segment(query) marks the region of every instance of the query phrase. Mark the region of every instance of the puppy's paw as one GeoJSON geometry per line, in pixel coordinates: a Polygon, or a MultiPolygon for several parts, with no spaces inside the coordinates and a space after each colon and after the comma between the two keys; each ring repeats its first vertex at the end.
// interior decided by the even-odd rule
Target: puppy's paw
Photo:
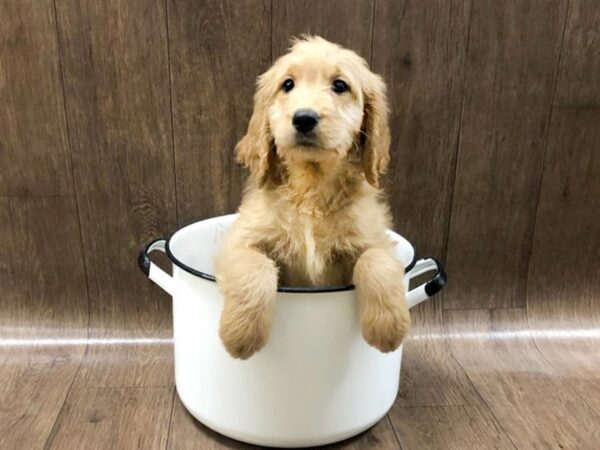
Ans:
{"type": "Polygon", "coordinates": [[[221,339],[228,353],[233,357],[245,360],[264,347],[268,339],[270,327],[270,321],[266,312],[262,311],[252,310],[243,305],[227,303],[221,317],[219,333],[221,339]]]}
{"type": "Polygon", "coordinates": [[[402,306],[391,304],[380,305],[372,304],[365,308],[361,313],[361,324],[363,336],[367,343],[385,353],[394,351],[398,348],[410,330],[411,321],[409,312],[402,302],[402,306]]]}

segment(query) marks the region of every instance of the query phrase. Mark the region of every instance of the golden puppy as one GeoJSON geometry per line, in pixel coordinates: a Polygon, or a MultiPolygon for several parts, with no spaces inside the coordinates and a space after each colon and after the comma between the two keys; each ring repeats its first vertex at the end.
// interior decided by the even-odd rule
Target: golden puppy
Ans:
{"type": "Polygon", "coordinates": [[[259,77],[254,110],[247,133],[236,146],[236,159],[250,169],[251,174],[239,212],[239,218],[232,227],[216,260],[216,277],[225,302],[220,324],[220,336],[228,352],[234,357],[245,359],[263,347],[268,338],[278,284],[284,286],[325,286],[355,284],[363,335],[367,342],[384,352],[396,350],[408,331],[410,324],[403,283],[403,268],[392,255],[393,244],[385,233],[391,223],[389,210],[378,187],[378,179],[388,166],[390,138],[385,86],[381,78],[370,71],[366,61],[353,52],[318,37],[305,37],[294,42],[289,53],[279,58],[269,70],[259,77]]]}

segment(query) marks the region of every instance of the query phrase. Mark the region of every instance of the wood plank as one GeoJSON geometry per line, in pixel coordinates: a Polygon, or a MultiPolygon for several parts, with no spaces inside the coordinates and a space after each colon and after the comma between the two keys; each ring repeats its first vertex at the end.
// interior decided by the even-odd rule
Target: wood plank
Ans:
{"type": "Polygon", "coordinates": [[[173,349],[172,344],[168,342],[170,331],[166,329],[158,335],[142,337],[140,331],[136,330],[130,335],[123,335],[117,338],[114,332],[105,333],[95,332],[93,339],[101,343],[91,342],[86,353],[76,380],[76,386],[113,387],[144,386],[151,387],[168,387],[173,385],[174,370],[173,349]]]}
{"type": "Polygon", "coordinates": [[[445,311],[446,326],[450,334],[453,352],[481,395],[483,399],[517,448],[595,448],[600,439],[599,416],[568,386],[563,377],[550,367],[538,351],[530,337],[525,310],[521,309],[445,311]]]}
{"type": "Polygon", "coordinates": [[[478,404],[480,401],[476,391],[470,383],[464,371],[451,354],[447,345],[443,340],[425,339],[417,341],[409,339],[404,348],[401,375],[401,383],[396,404],[404,407],[454,405],[478,404]]]}
{"type": "Polygon", "coordinates": [[[0,293],[0,336],[7,339],[18,338],[32,339],[36,338],[85,337],[88,317],[88,303],[83,260],[78,227],[77,214],[74,199],[58,197],[50,198],[0,198],[0,277],[2,289],[0,293]]]}
{"type": "Polygon", "coordinates": [[[0,4],[0,15],[3,24],[0,28],[0,168],[0,195],[22,196],[29,195],[48,195],[63,196],[72,194],[72,177],[69,160],[55,20],[52,0],[30,0],[18,1],[2,0],[0,4]]]}
{"type": "Polygon", "coordinates": [[[83,448],[88,449],[162,449],[166,447],[169,418],[173,393],[172,388],[146,388],[83,388],[75,389],[68,398],[64,408],[57,422],[55,432],[47,446],[50,449],[83,448]]]}
{"type": "Polygon", "coordinates": [[[85,349],[84,345],[55,346],[51,345],[25,345],[23,337],[10,339],[19,342],[19,345],[9,344],[2,338],[3,343],[0,347],[0,405],[0,448],[13,449],[27,449],[42,448],[48,437],[58,416],[80,364],[85,349]]]}
{"type": "Polygon", "coordinates": [[[305,34],[319,35],[324,38],[356,51],[369,62],[371,55],[373,16],[373,0],[289,0],[284,2],[273,2],[273,29],[272,38],[274,59],[284,54],[289,46],[290,39],[305,34]]]}
{"type": "Polygon", "coordinates": [[[437,406],[404,408],[397,405],[392,408],[390,415],[393,424],[396,429],[401,441],[403,449],[455,449],[459,450],[470,449],[510,449],[515,448],[506,435],[498,426],[496,420],[484,407],[474,406],[437,406]]]}
{"type": "MultiPolygon", "coordinates": [[[[158,333],[170,334],[169,299],[141,274],[135,263],[140,246],[151,239],[170,233],[176,228],[173,159],[169,91],[165,4],[159,1],[126,1],[58,0],[56,4],[60,43],[62,51],[67,115],[70,128],[70,137],[88,280],[90,288],[91,338],[109,338],[130,339],[151,337],[158,333]]],[[[139,365],[137,369],[112,372],[111,366],[103,366],[107,373],[91,372],[87,363],[80,374],[92,385],[171,385],[172,373],[161,361],[163,354],[138,353],[135,345],[122,345],[118,354],[110,352],[111,358],[139,365]]],[[[96,349],[106,347],[92,346],[92,360],[96,349]]]]}
{"type": "Polygon", "coordinates": [[[569,4],[569,11],[566,25],[559,76],[556,93],[556,103],[557,107],[574,108],[600,108],[600,84],[597,79],[600,72],[600,35],[598,31],[600,27],[600,4],[593,0],[572,0],[569,4]]]}
{"type": "Polygon", "coordinates": [[[528,314],[537,345],[550,363],[596,412],[600,413],[600,297],[598,282],[600,278],[600,162],[600,109],[561,109],[554,111],[535,230],[528,284],[528,314]]]}
{"type": "Polygon", "coordinates": [[[391,109],[390,123],[392,134],[391,160],[386,183],[397,230],[411,240],[421,254],[431,254],[443,259],[445,253],[461,113],[468,33],[470,1],[438,1],[430,2],[385,0],[376,2],[373,50],[373,69],[382,75],[388,86],[391,109]]]}
{"type": "MultiPolygon", "coordinates": [[[[259,447],[239,442],[219,434],[202,424],[189,414],[177,396],[174,404],[169,437],[168,448],[177,450],[194,449],[218,450],[227,448],[240,449],[254,449],[259,447]]],[[[359,450],[376,448],[383,450],[398,449],[399,446],[388,418],[386,417],[372,428],[354,438],[324,447],[330,449],[342,449],[359,450]]]]}
{"type": "Polygon", "coordinates": [[[411,310],[412,322],[412,330],[404,346],[400,388],[396,404],[403,407],[480,404],[479,396],[471,384],[463,370],[451,353],[442,325],[442,298],[438,296],[411,310]]]}
{"type": "Polygon", "coordinates": [[[541,328],[572,329],[585,329],[597,326],[600,318],[600,296],[597,289],[600,276],[600,266],[598,262],[600,255],[600,163],[600,127],[600,110],[568,110],[554,111],[535,230],[529,278],[528,305],[531,319],[541,328]]]}
{"type": "Polygon", "coordinates": [[[452,278],[445,291],[445,308],[494,308],[524,306],[528,260],[543,156],[567,2],[562,0],[548,1],[537,0],[505,3],[500,9],[489,1],[473,3],[466,77],[464,106],[448,245],[447,269],[452,278]]]}
{"type": "Polygon", "coordinates": [[[0,312],[0,431],[0,448],[41,448],[49,434],[77,371],[85,348],[84,340],[87,334],[87,296],[75,204],[72,198],[0,198],[0,312]],[[55,345],[57,340],[65,340],[69,345],[55,345]]]}
{"type": "Polygon", "coordinates": [[[598,126],[600,122],[600,86],[595,75],[600,68],[599,44],[600,6],[597,2],[573,1],[569,7],[556,94],[556,108],[553,112],[534,236],[528,283],[527,305],[530,326],[534,329],[536,344],[547,360],[596,412],[600,413],[600,348],[598,331],[600,327],[600,298],[598,291],[600,244],[600,199],[598,195],[600,191],[600,132],[598,126]]]}
{"type": "Polygon", "coordinates": [[[179,223],[186,224],[205,218],[235,211],[239,205],[245,176],[244,170],[234,162],[233,153],[236,142],[244,135],[253,107],[253,96],[256,77],[269,67],[271,60],[270,27],[271,15],[271,2],[266,0],[217,1],[169,0],[168,4],[170,67],[172,79],[174,142],[178,201],[179,223]]]}

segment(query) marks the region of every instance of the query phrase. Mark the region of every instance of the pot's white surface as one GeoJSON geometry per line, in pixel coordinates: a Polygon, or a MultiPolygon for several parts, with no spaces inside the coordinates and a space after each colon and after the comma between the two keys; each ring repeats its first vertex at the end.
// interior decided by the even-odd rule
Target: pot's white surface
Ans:
{"type": "MultiPolygon", "coordinates": [[[[245,361],[233,359],[225,350],[218,336],[218,327],[223,301],[215,282],[181,268],[188,266],[206,274],[212,274],[212,260],[224,233],[237,215],[229,215],[202,221],[181,229],[167,243],[163,240],[155,241],[143,254],[166,246],[170,258],[175,261],[172,278],[146,258],[149,277],[173,296],[173,307],[176,387],[181,400],[192,415],[209,427],[227,436],[253,444],[287,447],[315,446],[338,441],[355,435],[375,424],[385,415],[395,400],[399,386],[402,347],[393,353],[385,354],[368,345],[361,336],[355,291],[351,289],[323,292],[278,292],[274,319],[269,341],[261,351],[245,361]]],[[[406,268],[414,259],[414,251],[409,242],[391,231],[390,236],[397,242],[396,255],[406,268]]],[[[412,276],[437,268],[434,259],[419,260],[405,276],[405,286],[412,276]]],[[[424,284],[408,293],[409,305],[413,306],[428,297],[424,284]]]]}

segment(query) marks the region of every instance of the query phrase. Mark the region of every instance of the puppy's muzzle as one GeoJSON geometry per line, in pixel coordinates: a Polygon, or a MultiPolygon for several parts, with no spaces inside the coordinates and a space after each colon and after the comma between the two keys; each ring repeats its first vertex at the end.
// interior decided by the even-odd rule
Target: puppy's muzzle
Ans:
{"type": "Polygon", "coordinates": [[[295,129],[300,133],[305,134],[309,133],[314,130],[318,123],[320,118],[318,113],[311,109],[298,109],[294,114],[292,119],[292,123],[295,129]]]}

